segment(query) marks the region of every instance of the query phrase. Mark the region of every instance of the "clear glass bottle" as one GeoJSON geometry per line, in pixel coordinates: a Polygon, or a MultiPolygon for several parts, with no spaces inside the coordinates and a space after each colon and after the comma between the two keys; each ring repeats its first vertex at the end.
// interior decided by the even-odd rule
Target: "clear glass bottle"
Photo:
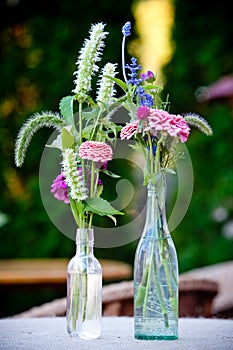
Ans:
{"type": "Polygon", "coordinates": [[[143,233],[136,251],[134,267],[134,335],[136,339],[161,340],[170,340],[178,338],[178,264],[176,250],[167,225],[165,206],[165,192],[166,186],[164,174],[161,173],[156,176],[156,183],[148,185],[147,209],[146,220],[143,233]]]}
{"type": "Polygon", "coordinates": [[[70,335],[73,336],[84,339],[94,339],[99,337],[101,333],[102,300],[102,270],[100,264],[93,254],[94,233],[92,228],[81,228],[77,230],[76,243],[76,254],[69,262],[67,270],[67,308],[66,312],[67,326],[67,330],[70,335]]]}

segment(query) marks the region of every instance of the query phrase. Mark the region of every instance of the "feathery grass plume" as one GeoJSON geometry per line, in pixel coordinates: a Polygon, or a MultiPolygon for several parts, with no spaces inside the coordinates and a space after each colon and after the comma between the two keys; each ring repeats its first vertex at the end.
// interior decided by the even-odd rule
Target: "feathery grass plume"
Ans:
{"type": "Polygon", "coordinates": [[[102,54],[102,50],[104,46],[104,42],[103,41],[108,33],[104,31],[105,24],[101,23],[96,24],[91,26],[90,33],[90,37],[84,41],[84,44],[80,52],[77,62],[76,62],[78,69],[74,74],[77,77],[74,81],[75,85],[75,89],[72,91],[76,94],[75,98],[81,103],[86,101],[88,94],[91,90],[91,79],[93,74],[98,71],[98,67],[95,63],[101,60],[100,55],[102,54]]]}
{"type": "Polygon", "coordinates": [[[97,100],[96,98],[97,103],[109,103],[109,105],[112,101],[111,100],[115,93],[114,85],[114,81],[107,76],[115,77],[116,73],[116,68],[117,64],[107,63],[103,68],[101,74],[101,78],[98,82],[99,87],[97,95],[97,100]]]}
{"type": "Polygon", "coordinates": [[[51,127],[59,130],[65,125],[65,121],[60,117],[58,113],[46,112],[37,113],[30,117],[21,128],[19,132],[16,140],[15,149],[15,163],[17,167],[21,167],[24,162],[25,157],[27,149],[30,143],[33,136],[40,128],[45,127],[51,127]]]}
{"type": "Polygon", "coordinates": [[[74,150],[70,148],[67,148],[63,153],[63,158],[62,165],[66,183],[69,189],[69,194],[73,200],[77,200],[79,201],[84,200],[88,198],[88,190],[85,183],[82,175],[82,171],[77,168],[76,154],[74,150]]]}
{"type": "Polygon", "coordinates": [[[194,113],[191,113],[183,116],[185,120],[188,124],[197,128],[202,132],[208,136],[210,136],[214,133],[213,132],[211,127],[205,119],[194,113]]]}

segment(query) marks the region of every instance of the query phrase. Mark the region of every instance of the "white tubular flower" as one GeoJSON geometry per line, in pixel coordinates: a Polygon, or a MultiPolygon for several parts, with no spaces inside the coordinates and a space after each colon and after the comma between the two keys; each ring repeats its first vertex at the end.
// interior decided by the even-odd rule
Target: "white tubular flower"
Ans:
{"type": "Polygon", "coordinates": [[[115,76],[117,72],[115,71],[116,69],[117,64],[107,63],[102,70],[101,79],[98,81],[99,87],[97,95],[97,103],[109,103],[110,105],[113,95],[114,97],[115,92],[114,85],[114,81],[106,76],[116,77],[115,76]]]}
{"type": "Polygon", "coordinates": [[[80,201],[88,198],[88,190],[85,183],[83,179],[82,172],[77,169],[76,155],[73,149],[67,148],[63,153],[63,160],[62,165],[66,183],[69,189],[69,195],[70,195],[72,199],[80,201]]]}
{"type": "Polygon", "coordinates": [[[91,27],[89,39],[85,39],[84,45],[81,50],[77,62],[76,62],[78,69],[74,74],[77,77],[74,81],[75,85],[75,89],[73,91],[76,95],[77,100],[82,103],[86,100],[91,89],[91,78],[94,73],[98,71],[99,67],[95,63],[101,60],[100,55],[102,54],[102,50],[104,46],[104,42],[103,41],[108,33],[104,31],[105,24],[101,23],[97,23],[91,27]]]}

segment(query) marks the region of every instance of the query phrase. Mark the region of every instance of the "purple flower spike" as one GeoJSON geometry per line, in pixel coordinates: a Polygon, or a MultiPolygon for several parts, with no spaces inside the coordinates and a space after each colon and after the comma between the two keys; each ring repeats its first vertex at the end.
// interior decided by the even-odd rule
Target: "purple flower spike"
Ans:
{"type": "Polygon", "coordinates": [[[122,28],[122,32],[124,36],[130,36],[131,34],[131,22],[126,22],[122,28]]]}

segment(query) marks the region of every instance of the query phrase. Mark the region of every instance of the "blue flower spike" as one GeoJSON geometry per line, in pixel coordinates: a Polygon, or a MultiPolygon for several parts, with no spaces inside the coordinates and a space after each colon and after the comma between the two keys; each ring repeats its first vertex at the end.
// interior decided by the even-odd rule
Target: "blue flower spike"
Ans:
{"type": "Polygon", "coordinates": [[[125,37],[130,36],[131,34],[131,22],[126,22],[122,28],[122,32],[125,37]]]}

